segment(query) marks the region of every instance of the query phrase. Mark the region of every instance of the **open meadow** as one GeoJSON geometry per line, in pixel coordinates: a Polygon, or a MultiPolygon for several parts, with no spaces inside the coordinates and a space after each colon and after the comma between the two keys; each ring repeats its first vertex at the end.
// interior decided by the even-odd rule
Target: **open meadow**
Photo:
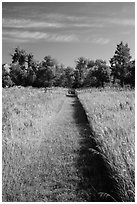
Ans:
{"type": "Polygon", "coordinates": [[[119,91],[111,89],[82,89],[77,90],[77,96],[73,97],[66,97],[67,89],[63,88],[43,88],[21,87],[3,88],[2,99],[2,135],[3,154],[2,160],[3,176],[2,174],[3,194],[3,201],[16,202],[52,202],[73,201],[77,202],[86,201],[98,201],[102,202],[109,201],[134,201],[135,175],[135,112],[134,91],[125,90],[119,91]]]}
{"type": "Polygon", "coordinates": [[[107,90],[99,89],[84,89],[78,92],[78,96],[85,110],[88,117],[89,123],[90,121],[90,126],[93,131],[99,151],[108,159],[111,166],[115,171],[115,175],[111,176],[116,178],[115,179],[120,185],[119,191],[121,191],[123,195],[124,201],[129,201],[134,200],[135,186],[135,94],[134,90],[125,90],[105,89],[107,90]]]}

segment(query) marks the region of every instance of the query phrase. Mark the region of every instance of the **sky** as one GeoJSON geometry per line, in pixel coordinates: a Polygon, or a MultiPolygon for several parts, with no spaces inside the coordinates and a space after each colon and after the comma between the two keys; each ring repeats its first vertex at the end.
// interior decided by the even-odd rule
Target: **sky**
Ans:
{"type": "Polygon", "coordinates": [[[35,59],[41,62],[45,56],[50,55],[58,61],[66,66],[75,66],[75,60],[81,56],[92,60],[101,59],[105,60],[108,62],[111,57],[113,57],[116,47],[121,41],[128,44],[132,58],[135,58],[135,2],[39,2],[2,2],[2,63],[11,63],[12,60],[10,54],[14,52],[14,48],[19,47],[26,50],[26,52],[33,54],[35,59]]]}

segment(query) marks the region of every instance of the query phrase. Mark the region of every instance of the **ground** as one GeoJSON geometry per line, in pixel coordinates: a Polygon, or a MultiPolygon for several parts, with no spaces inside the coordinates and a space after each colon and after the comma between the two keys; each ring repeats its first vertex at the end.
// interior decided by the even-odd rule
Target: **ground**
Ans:
{"type": "MultiPolygon", "coordinates": [[[[40,126],[44,129],[41,131],[42,135],[34,135],[34,139],[30,133],[25,144],[18,142],[20,138],[9,140],[8,146],[3,145],[4,159],[5,159],[3,167],[5,173],[3,177],[3,201],[9,201],[13,202],[17,201],[28,202],[38,202],[42,201],[59,202],[74,202],[106,201],[123,201],[119,191],[120,187],[120,182],[117,182],[114,178],[115,173],[111,167],[109,162],[105,156],[100,153],[99,147],[96,138],[87,118],[87,116],[77,96],[73,97],[66,97],[64,93],[58,96],[61,98],[61,102],[57,109],[57,111],[49,117],[45,118],[46,125],[40,126]],[[12,152],[8,152],[11,148],[12,152]]],[[[43,101],[40,107],[44,107],[45,102],[44,98],[47,95],[42,95],[43,101]]],[[[17,111],[21,104],[17,105],[15,102],[17,111]]],[[[42,117],[42,123],[44,122],[44,117],[42,117]]],[[[29,129],[28,124],[26,130],[29,129]]],[[[34,124],[36,125],[37,119],[34,124]]],[[[42,116],[42,112],[39,113],[42,116]]]]}

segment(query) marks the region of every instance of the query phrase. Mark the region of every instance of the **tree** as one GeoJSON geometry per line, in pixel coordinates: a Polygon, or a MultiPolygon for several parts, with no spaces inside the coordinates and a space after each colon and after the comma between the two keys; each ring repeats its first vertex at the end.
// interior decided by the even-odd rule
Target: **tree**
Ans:
{"type": "Polygon", "coordinates": [[[27,54],[27,65],[28,63],[27,72],[26,85],[32,85],[32,87],[35,83],[37,70],[37,64],[35,60],[34,61],[34,56],[30,53],[31,54],[27,54]]]}
{"type": "Polygon", "coordinates": [[[51,81],[53,81],[53,85],[56,86],[65,86],[65,69],[63,64],[59,64],[61,65],[57,64],[55,67],[54,72],[54,79],[51,81]]]}
{"type": "Polygon", "coordinates": [[[44,63],[47,65],[45,66],[52,67],[56,66],[57,62],[56,60],[49,55],[44,57],[44,63]]]}
{"type": "Polygon", "coordinates": [[[135,60],[134,60],[130,62],[129,70],[130,76],[130,83],[131,87],[135,87],[135,60]]]}
{"type": "Polygon", "coordinates": [[[87,86],[96,86],[96,87],[100,86],[104,87],[104,83],[107,82],[109,82],[110,76],[110,71],[111,71],[109,67],[106,63],[107,62],[101,59],[97,59],[95,62],[92,60],[89,61],[87,73],[84,83],[87,86]]]}
{"type": "Polygon", "coordinates": [[[35,65],[34,65],[30,67],[29,67],[27,71],[27,73],[25,85],[28,86],[33,86],[35,84],[36,78],[36,74],[37,74],[35,70],[36,70],[35,65]]]}
{"type": "Polygon", "coordinates": [[[87,70],[87,74],[84,82],[84,86],[89,87],[95,87],[93,86],[97,87],[98,85],[98,81],[97,76],[94,75],[96,75],[95,72],[94,68],[96,67],[92,67],[87,70]]]}
{"type": "Polygon", "coordinates": [[[11,80],[10,73],[7,69],[6,71],[5,64],[3,64],[2,67],[2,86],[3,88],[7,86],[8,87],[10,87],[14,85],[13,81],[11,80]]]}
{"type": "Polygon", "coordinates": [[[12,63],[17,63],[21,66],[25,64],[27,56],[26,52],[24,51],[26,50],[21,49],[18,47],[14,49],[14,53],[9,55],[13,56],[12,57],[12,63]]]}
{"type": "Polygon", "coordinates": [[[14,49],[14,53],[9,55],[13,56],[12,57],[12,61],[11,70],[10,74],[13,81],[16,85],[20,85],[25,86],[27,85],[27,69],[26,65],[28,56],[25,50],[21,49],[18,47],[14,49]]]}
{"type": "Polygon", "coordinates": [[[98,59],[95,61],[95,71],[93,75],[96,76],[96,77],[98,81],[98,86],[100,86],[104,87],[104,83],[107,82],[109,82],[110,75],[110,71],[111,72],[109,67],[106,63],[106,61],[98,59]]]}
{"type": "Polygon", "coordinates": [[[52,80],[54,77],[54,73],[53,69],[55,69],[56,63],[55,65],[55,60],[50,57],[52,56],[46,56],[45,58],[44,56],[44,60],[39,64],[38,72],[37,70],[37,76],[36,80],[37,86],[42,87],[46,87],[51,85],[52,81],[52,80]]]}
{"type": "Polygon", "coordinates": [[[12,64],[11,67],[10,76],[15,85],[20,85],[25,86],[26,84],[27,72],[25,70],[24,66],[20,66],[19,64],[12,64]]]}
{"type": "Polygon", "coordinates": [[[31,53],[27,54],[25,50],[21,49],[18,47],[14,49],[14,53],[10,55],[12,56],[11,74],[11,77],[14,82],[16,85],[20,85],[24,86],[33,85],[36,79],[37,65],[34,59],[32,54],[31,53]]]}
{"type": "Polygon", "coordinates": [[[132,88],[135,87],[135,60],[131,60],[133,61],[130,61],[130,63],[128,63],[127,71],[125,75],[125,82],[124,80],[125,84],[129,84],[132,88]]]}
{"type": "Polygon", "coordinates": [[[94,60],[88,60],[87,65],[86,76],[84,82],[84,86],[89,87],[98,85],[97,84],[97,80],[93,73],[94,71],[95,64],[94,60]]]}
{"type": "Polygon", "coordinates": [[[93,60],[88,60],[87,65],[87,67],[88,69],[94,67],[95,63],[95,61],[93,60]]]}
{"type": "Polygon", "coordinates": [[[79,79],[78,80],[80,85],[82,86],[82,84],[83,84],[86,71],[88,60],[86,58],[82,57],[81,57],[77,59],[76,62],[76,68],[74,69],[78,70],[78,72],[79,78],[78,76],[79,79]]]}
{"type": "Polygon", "coordinates": [[[123,87],[126,76],[127,71],[128,67],[128,65],[130,62],[131,57],[130,54],[130,48],[129,50],[128,45],[126,42],[125,46],[121,40],[120,44],[118,44],[114,55],[110,60],[111,68],[112,72],[111,74],[113,78],[113,83],[115,83],[115,79],[121,80],[120,81],[120,85],[123,87]]]}
{"type": "Polygon", "coordinates": [[[50,67],[46,67],[42,64],[44,63],[41,63],[37,72],[37,76],[36,80],[38,88],[39,87],[46,87],[50,85],[50,81],[53,77],[53,75],[52,71],[50,67]]]}
{"type": "Polygon", "coordinates": [[[74,69],[72,67],[68,67],[64,70],[65,74],[65,86],[71,88],[73,87],[74,79],[74,69]]]}
{"type": "Polygon", "coordinates": [[[34,62],[34,60],[33,56],[34,58],[33,54],[29,53],[31,54],[27,54],[27,58],[28,68],[32,66],[34,62]]]}
{"type": "Polygon", "coordinates": [[[79,80],[79,73],[77,69],[75,69],[74,72],[74,77],[73,88],[79,88],[80,85],[79,80]]]}

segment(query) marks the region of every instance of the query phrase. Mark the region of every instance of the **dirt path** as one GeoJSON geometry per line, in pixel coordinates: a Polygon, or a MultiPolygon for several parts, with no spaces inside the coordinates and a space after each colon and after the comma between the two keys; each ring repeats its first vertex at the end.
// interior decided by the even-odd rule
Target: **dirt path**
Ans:
{"type": "MultiPolygon", "coordinates": [[[[52,196],[48,197],[48,201],[67,201],[71,202],[76,201],[87,201],[87,196],[85,195],[87,192],[86,193],[79,190],[79,184],[81,181],[81,175],[79,174],[79,170],[77,164],[78,158],[79,160],[79,155],[80,143],[79,143],[81,136],[79,131],[79,127],[80,123],[76,121],[75,114],[75,105],[78,99],[70,97],[66,97],[62,107],[58,113],[55,117],[51,119],[51,123],[49,125],[49,133],[55,142],[52,142],[53,146],[50,147],[51,155],[51,159],[53,163],[54,168],[51,174],[54,181],[53,180],[52,186],[50,186],[51,191],[51,195],[52,196]]],[[[49,186],[47,188],[49,191],[49,186]]],[[[84,122],[86,121],[81,121],[84,122]]]]}
{"type": "MultiPolygon", "coordinates": [[[[81,105],[77,98],[66,97],[62,106],[60,110],[56,115],[56,116],[49,121],[49,124],[45,132],[45,138],[42,140],[38,150],[33,160],[32,156],[32,163],[25,167],[24,171],[25,177],[28,175],[28,180],[26,179],[25,187],[24,191],[26,199],[26,201],[36,201],[65,202],[96,201],[100,201],[97,193],[103,190],[108,193],[112,193],[115,194],[115,189],[113,189],[113,185],[109,179],[105,177],[109,177],[106,168],[100,159],[96,150],[96,141],[93,139],[84,110],[83,110],[81,105]]],[[[110,196],[107,201],[112,201],[110,196]]]]}

